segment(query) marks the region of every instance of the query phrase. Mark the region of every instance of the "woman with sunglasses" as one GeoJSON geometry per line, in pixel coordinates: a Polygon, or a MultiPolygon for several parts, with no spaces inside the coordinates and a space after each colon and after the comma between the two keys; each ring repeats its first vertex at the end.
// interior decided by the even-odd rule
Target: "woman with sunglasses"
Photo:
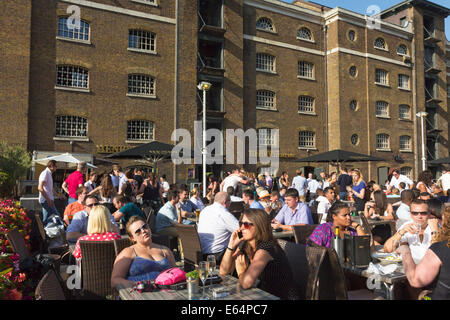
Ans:
{"type": "Polygon", "coordinates": [[[235,268],[239,278],[240,286],[244,289],[248,289],[253,287],[257,284],[259,288],[283,299],[288,299],[293,300],[299,298],[294,286],[293,275],[288,261],[284,252],[273,237],[270,221],[267,214],[263,210],[257,209],[245,209],[239,223],[240,227],[231,235],[229,243],[221,262],[220,269],[220,275],[231,274],[235,268]]]}
{"type": "Polygon", "coordinates": [[[393,252],[399,244],[406,244],[410,246],[413,259],[416,265],[421,261],[429,247],[436,241],[439,228],[438,220],[434,218],[430,218],[430,211],[427,202],[423,200],[417,199],[412,202],[410,206],[410,215],[413,222],[406,222],[398,228],[397,232],[384,243],[384,251],[388,253],[393,252]],[[420,230],[418,230],[418,226],[420,226],[420,230]]]}
{"type": "Polygon", "coordinates": [[[142,217],[138,216],[132,216],[127,223],[126,228],[129,237],[135,244],[121,251],[115,260],[111,278],[111,284],[113,287],[119,283],[128,286],[133,285],[133,282],[148,280],[154,280],[161,272],[173,267],[175,267],[175,260],[173,254],[167,247],[153,243],[151,236],[151,231],[148,225],[142,217]]]}
{"type": "Polygon", "coordinates": [[[76,244],[76,246],[73,254],[75,258],[80,259],[82,258],[79,242],[80,240],[99,241],[108,241],[122,239],[119,233],[113,231],[113,226],[110,219],[111,215],[109,209],[102,205],[95,205],[91,210],[89,216],[87,228],[87,235],[79,238],[76,244]]]}

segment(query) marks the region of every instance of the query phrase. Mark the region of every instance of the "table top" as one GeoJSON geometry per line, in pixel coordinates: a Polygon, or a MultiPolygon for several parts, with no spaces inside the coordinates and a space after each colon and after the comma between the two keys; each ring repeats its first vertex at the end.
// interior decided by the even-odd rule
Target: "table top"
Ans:
{"type": "MultiPolygon", "coordinates": [[[[383,220],[368,219],[367,218],[369,225],[374,226],[378,225],[382,225],[394,223],[396,222],[393,220],[383,220]]],[[[352,216],[352,221],[356,222],[360,224],[362,224],[361,219],[359,216],[352,216]]]]}
{"type": "Polygon", "coordinates": [[[294,237],[294,235],[293,231],[283,231],[279,232],[273,232],[273,235],[275,239],[284,238],[294,237]]]}
{"type": "MultiPolygon", "coordinates": [[[[393,273],[384,275],[382,274],[379,275],[379,280],[386,283],[391,284],[392,284],[406,280],[407,278],[402,265],[401,263],[397,263],[397,268],[393,273]]],[[[341,265],[344,271],[359,275],[363,277],[368,278],[374,275],[374,273],[370,272],[367,271],[367,268],[361,268],[353,266],[352,266],[347,262],[341,265]]]]}
{"type": "MultiPolygon", "coordinates": [[[[222,276],[223,281],[219,284],[215,284],[213,288],[225,288],[231,293],[227,296],[217,300],[279,300],[279,298],[269,293],[257,288],[253,288],[246,290],[242,289],[239,284],[238,279],[229,275],[222,276]]],[[[188,291],[187,289],[179,290],[162,290],[154,292],[144,292],[140,293],[137,291],[119,284],[115,287],[119,292],[121,299],[126,300],[189,300],[188,291]]],[[[199,293],[195,294],[197,299],[201,296],[203,288],[199,287],[199,293]]],[[[205,296],[208,289],[208,285],[205,289],[205,296]]]]}

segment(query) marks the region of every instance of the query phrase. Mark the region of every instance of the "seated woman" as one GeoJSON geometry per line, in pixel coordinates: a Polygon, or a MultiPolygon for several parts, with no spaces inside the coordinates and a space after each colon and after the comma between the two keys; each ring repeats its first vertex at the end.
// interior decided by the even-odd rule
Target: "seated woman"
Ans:
{"type": "Polygon", "coordinates": [[[332,240],[335,236],[335,231],[337,227],[339,230],[339,235],[342,239],[344,234],[349,234],[355,236],[366,235],[364,231],[361,226],[357,223],[351,221],[350,210],[347,204],[340,201],[336,201],[329,209],[327,216],[327,222],[320,225],[316,227],[316,228],[310,236],[309,240],[317,245],[329,248],[333,247],[332,246],[332,240]]]}
{"type": "MultiPolygon", "coordinates": [[[[387,198],[384,192],[380,190],[378,190],[371,193],[370,197],[370,201],[366,202],[364,209],[364,214],[366,218],[385,220],[394,220],[394,210],[392,204],[388,203],[387,198]]],[[[374,240],[379,244],[383,244],[391,235],[391,226],[387,225],[378,225],[371,231],[374,236],[374,240]]]]}
{"type": "Polygon", "coordinates": [[[221,262],[220,267],[220,274],[224,275],[232,273],[235,268],[239,277],[239,283],[243,289],[248,289],[254,286],[258,279],[260,280],[258,287],[282,299],[290,299],[294,300],[299,298],[294,286],[293,274],[286,256],[284,252],[273,237],[270,221],[266,212],[259,209],[245,209],[239,223],[240,228],[231,235],[229,243],[221,262]],[[242,233],[242,237],[238,237],[240,233],[242,233]]]}
{"type": "Polygon", "coordinates": [[[82,237],[78,238],[75,249],[73,254],[75,258],[80,259],[82,258],[79,242],[80,240],[101,241],[109,241],[121,239],[121,237],[118,233],[112,232],[111,214],[109,210],[105,206],[101,205],[97,205],[92,208],[90,212],[87,227],[87,232],[88,234],[82,237]]]}
{"type": "Polygon", "coordinates": [[[130,238],[135,244],[121,251],[115,260],[111,278],[111,284],[113,287],[118,284],[122,284],[126,286],[131,286],[134,282],[148,280],[154,280],[161,272],[170,268],[175,267],[175,260],[171,251],[166,247],[159,245],[153,243],[151,237],[151,231],[148,225],[142,217],[138,216],[132,216],[125,227],[130,238]]]}
{"type": "Polygon", "coordinates": [[[435,284],[430,296],[432,300],[450,300],[450,207],[447,207],[442,217],[442,226],[438,233],[437,242],[431,245],[427,250],[422,260],[416,265],[412,257],[410,249],[408,245],[401,245],[396,251],[401,254],[403,263],[404,270],[410,285],[416,288],[422,288],[431,284],[435,284]]]}

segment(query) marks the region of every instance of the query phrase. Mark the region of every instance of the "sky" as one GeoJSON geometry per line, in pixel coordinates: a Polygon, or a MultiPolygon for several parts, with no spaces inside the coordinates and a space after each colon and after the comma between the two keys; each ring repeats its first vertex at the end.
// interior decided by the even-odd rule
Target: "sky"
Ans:
{"type": "MultiPolygon", "coordinates": [[[[375,5],[379,7],[382,11],[403,1],[404,0],[310,0],[312,1],[332,8],[339,7],[353,11],[362,14],[372,15],[374,12],[367,12],[367,10],[370,6],[375,5]]],[[[430,2],[449,8],[450,8],[450,0],[434,0],[430,2]]],[[[445,27],[447,40],[450,40],[450,15],[445,21],[446,29],[445,27]]],[[[294,2],[291,0],[280,0],[288,3],[294,2]]]]}

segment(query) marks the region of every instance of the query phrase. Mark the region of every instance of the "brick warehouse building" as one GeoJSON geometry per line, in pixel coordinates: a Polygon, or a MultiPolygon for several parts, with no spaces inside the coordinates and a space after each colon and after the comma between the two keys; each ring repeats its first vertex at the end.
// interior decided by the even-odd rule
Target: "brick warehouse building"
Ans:
{"type": "MultiPolygon", "coordinates": [[[[0,94],[2,114],[0,126],[0,139],[24,145],[28,150],[68,152],[92,154],[95,159],[125,148],[153,140],[170,143],[174,128],[186,128],[193,134],[195,120],[201,120],[201,94],[196,87],[201,80],[213,83],[207,94],[207,128],[228,129],[258,129],[261,143],[271,144],[274,129],[280,129],[280,168],[293,176],[296,168],[315,169],[307,163],[300,163],[293,160],[337,148],[379,156],[387,161],[359,165],[365,177],[383,183],[390,168],[395,167],[415,179],[421,170],[421,119],[414,115],[426,110],[426,155],[428,160],[448,156],[448,120],[450,49],[444,33],[444,21],[450,10],[427,1],[407,0],[382,12],[380,21],[340,8],[330,8],[301,0],[290,4],[275,0],[94,0],[20,0],[6,3],[1,14],[5,25],[0,31],[2,46],[0,94]],[[66,9],[74,5],[80,9],[81,26],[73,32],[66,24],[74,12],[66,9]]],[[[180,183],[187,179],[187,169],[195,166],[164,163],[158,169],[180,183]]],[[[228,167],[215,165],[207,168],[217,175],[228,167]]],[[[250,171],[265,170],[262,165],[246,165],[250,171]]],[[[125,167],[136,163],[120,160],[125,167]]],[[[334,170],[320,165],[315,170],[334,170]]],[[[197,181],[201,170],[197,167],[197,181]]]]}

